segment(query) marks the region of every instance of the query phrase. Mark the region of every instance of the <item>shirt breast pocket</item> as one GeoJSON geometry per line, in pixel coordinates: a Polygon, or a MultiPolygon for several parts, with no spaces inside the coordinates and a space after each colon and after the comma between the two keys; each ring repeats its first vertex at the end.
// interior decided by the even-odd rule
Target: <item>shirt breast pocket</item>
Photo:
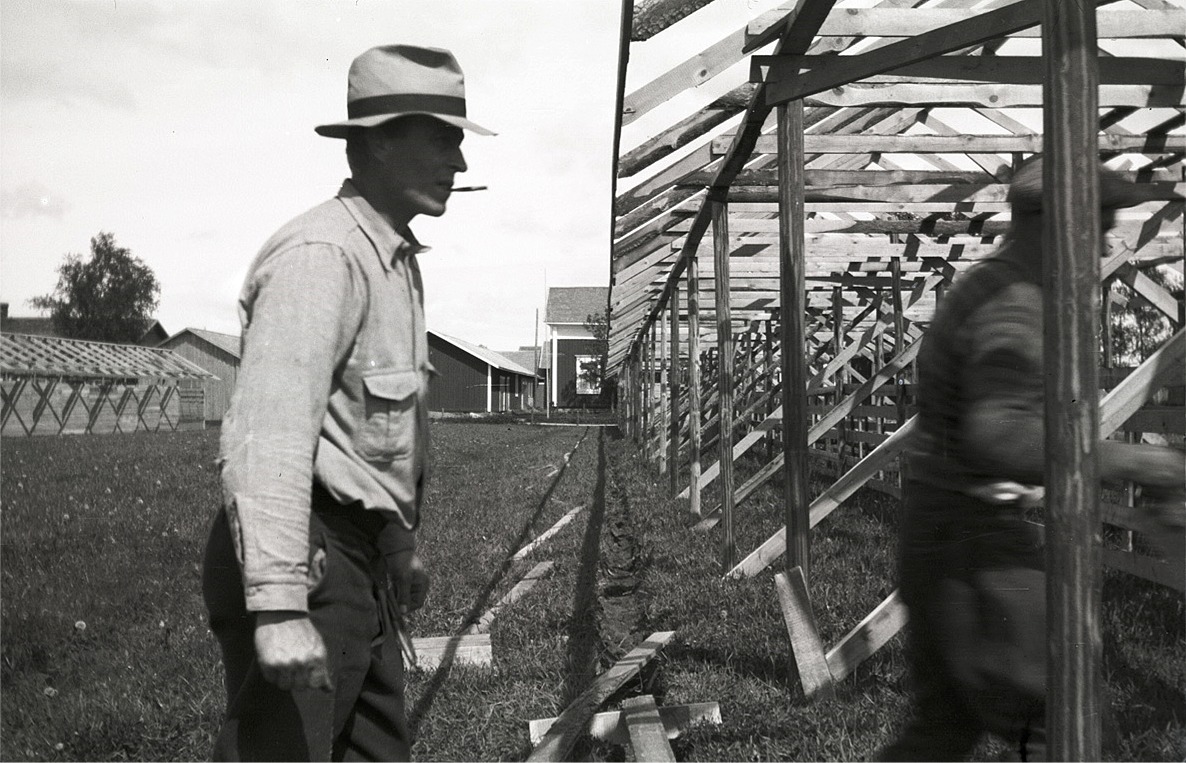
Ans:
{"type": "Polygon", "coordinates": [[[356,437],[356,450],[367,461],[392,461],[409,457],[412,453],[415,442],[415,429],[417,425],[416,400],[420,386],[420,374],[414,370],[402,371],[378,370],[363,376],[365,417],[356,437]]]}

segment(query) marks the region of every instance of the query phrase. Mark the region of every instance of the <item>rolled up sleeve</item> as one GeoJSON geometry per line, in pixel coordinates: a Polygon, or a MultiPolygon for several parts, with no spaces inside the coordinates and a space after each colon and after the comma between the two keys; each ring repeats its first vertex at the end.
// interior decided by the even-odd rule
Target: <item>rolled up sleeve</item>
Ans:
{"type": "Polygon", "coordinates": [[[245,339],[234,399],[222,436],[222,477],[225,501],[243,573],[246,602],[248,611],[307,611],[310,500],[314,458],[336,367],[347,357],[361,320],[362,284],[340,249],[328,244],[304,244],[271,254],[253,270],[251,284],[244,293],[245,339]]]}

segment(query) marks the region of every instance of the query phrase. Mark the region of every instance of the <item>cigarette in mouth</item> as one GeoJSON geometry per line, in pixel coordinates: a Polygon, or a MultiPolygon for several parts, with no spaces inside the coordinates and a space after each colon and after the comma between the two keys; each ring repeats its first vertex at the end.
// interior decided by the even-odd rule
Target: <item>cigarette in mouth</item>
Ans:
{"type": "Polygon", "coordinates": [[[484,185],[478,186],[468,186],[454,187],[450,190],[453,192],[465,192],[482,191],[487,190],[488,187],[484,185]]]}

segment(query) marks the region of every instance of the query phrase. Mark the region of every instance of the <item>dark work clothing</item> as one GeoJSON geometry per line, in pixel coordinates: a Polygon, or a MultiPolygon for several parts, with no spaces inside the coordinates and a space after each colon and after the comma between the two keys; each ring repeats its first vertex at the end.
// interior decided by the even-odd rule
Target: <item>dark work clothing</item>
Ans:
{"type": "Polygon", "coordinates": [[[959,760],[967,755],[985,731],[1001,736],[1026,760],[1042,760],[1045,753],[1045,583],[1040,529],[1024,521],[1018,509],[987,504],[965,495],[910,481],[905,488],[906,509],[899,556],[900,591],[909,611],[908,652],[915,694],[915,716],[901,737],[879,755],[884,760],[959,760]]]}
{"type": "Polygon", "coordinates": [[[909,448],[899,555],[900,589],[910,616],[908,654],[916,695],[914,717],[900,738],[879,754],[886,760],[958,760],[968,755],[985,732],[1003,736],[1023,760],[1041,760],[1045,754],[1045,659],[1046,637],[1044,556],[1041,529],[1026,522],[1018,503],[984,501],[997,484],[1014,484],[1023,491],[1041,482],[1044,456],[1043,413],[1042,297],[1035,265],[1039,260],[1036,242],[1007,241],[999,253],[969,270],[949,290],[923,340],[918,359],[919,432],[909,448]]]}
{"type": "Polygon", "coordinates": [[[247,611],[241,574],[225,511],[218,512],[206,550],[203,589],[212,629],[223,651],[228,712],[213,751],[214,760],[409,760],[411,739],[405,719],[402,654],[394,631],[393,600],[383,558],[376,545],[376,534],[386,523],[385,519],[356,505],[341,507],[322,490],[314,488],[309,524],[308,616],[326,643],[334,690],[282,691],[264,679],[257,665],[254,642],[255,614],[247,611]]]}
{"type": "Polygon", "coordinates": [[[940,304],[920,349],[918,360],[918,433],[910,447],[911,461],[918,469],[914,476],[928,484],[961,491],[973,485],[1005,479],[1040,484],[1043,460],[1040,436],[1043,416],[1042,327],[1042,297],[1036,273],[1026,266],[1025,257],[1037,257],[1037,252],[1027,252],[1022,244],[1010,243],[1002,252],[974,266],[957,281],[940,304]]]}

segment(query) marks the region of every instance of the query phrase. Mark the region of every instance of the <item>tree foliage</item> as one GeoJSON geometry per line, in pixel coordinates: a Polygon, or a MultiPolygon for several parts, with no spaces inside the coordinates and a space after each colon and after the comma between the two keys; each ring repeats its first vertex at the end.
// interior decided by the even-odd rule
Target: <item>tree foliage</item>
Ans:
{"type": "MultiPolygon", "coordinates": [[[[1159,310],[1121,281],[1113,279],[1110,289],[1113,301],[1119,305],[1111,311],[1111,349],[1115,365],[1133,367],[1138,365],[1164,344],[1174,332],[1174,324],[1159,310]]],[[[1170,292],[1177,300],[1181,299],[1183,284],[1182,276],[1167,267],[1151,267],[1141,271],[1155,283],[1170,292]]],[[[1105,290],[1104,298],[1109,298],[1109,291],[1105,290]]]]}
{"type": "Polygon", "coordinates": [[[153,315],[159,303],[160,286],[152,270],[126,248],[117,246],[113,233],[101,232],[90,240],[91,254],[87,260],[78,254],[68,253],[58,269],[59,279],[53,293],[30,299],[30,304],[36,308],[49,311],[57,332],[63,336],[79,339],[125,343],[138,341],[151,324],[153,315]]]}
{"type": "Polygon", "coordinates": [[[609,313],[608,308],[602,313],[592,313],[587,315],[584,322],[584,326],[598,343],[597,353],[594,361],[583,363],[580,373],[581,380],[591,388],[601,389],[604,395],[606,390],[604,384],[607,359],[609,330],[609,313]]]}

